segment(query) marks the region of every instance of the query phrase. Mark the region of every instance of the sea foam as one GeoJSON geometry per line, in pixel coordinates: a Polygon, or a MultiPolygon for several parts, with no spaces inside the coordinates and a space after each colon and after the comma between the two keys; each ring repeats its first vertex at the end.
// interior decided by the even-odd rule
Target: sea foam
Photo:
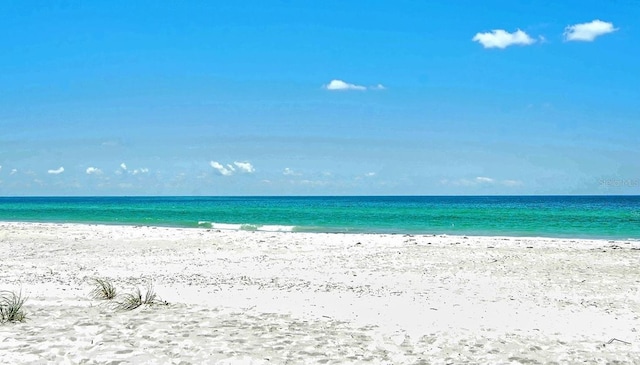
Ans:
{"type": "Polygon", "coordinates": [[[282,225],[267,225],[245,224],[237,224],[223,223],[200,221],[197,226],[203,227],[221,230],[248,231],[255,231],[278,232],[291,232],[295,230],[295,226],[282,225]]]}

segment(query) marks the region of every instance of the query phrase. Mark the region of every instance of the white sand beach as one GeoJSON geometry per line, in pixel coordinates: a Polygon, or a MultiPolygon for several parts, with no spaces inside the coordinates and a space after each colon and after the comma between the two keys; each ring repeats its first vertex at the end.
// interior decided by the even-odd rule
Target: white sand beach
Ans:
{"type": "Polygon", "coordinates": [[[21,292],[28,297],[24,307],[28,319],[22,323],[0,323],[0,364],[415,364],[640,364],[640,242],[568,239],[405,235],[277,233],[146,227],[21,223],[0,223],[0,289],[21,292]],[[119,311],[89,295],[96,277],[110,280],[121,293],[152,283],[158,294],[168,305],[143,306],[131,311],[119,311]]]}

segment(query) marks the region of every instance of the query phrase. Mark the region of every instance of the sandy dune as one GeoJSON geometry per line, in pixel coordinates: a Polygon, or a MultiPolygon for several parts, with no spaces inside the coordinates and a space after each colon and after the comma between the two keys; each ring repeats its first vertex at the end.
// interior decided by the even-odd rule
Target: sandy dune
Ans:
{"type": "Polygon", "coordinates": [[[549,363],[640,364],[640,241],[567,240],[534,238],[318,234],[221,231],[198,229],[52,224],[0,223],[0,290],[20,290],[29,297],[25,305],[27,322],[0,325],[0,363],[61,364],[316,364],[352,363],[395,364],[545,364],[549,363]],[[89,298],[91,277],[109,278],[122,293],[152,282],[157,292],[169,305],[144,306],[132,311],[116,311],[107,303],[89,298]]]}

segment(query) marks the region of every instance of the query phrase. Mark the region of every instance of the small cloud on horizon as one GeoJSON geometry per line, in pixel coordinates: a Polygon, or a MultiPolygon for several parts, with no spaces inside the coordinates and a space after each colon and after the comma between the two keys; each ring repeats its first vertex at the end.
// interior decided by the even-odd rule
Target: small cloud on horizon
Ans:
{"type": "Polygon", "coordinates": [[[613,24],[609,22],[605,22],[597,19],[590,22],[571,25],[566,27],[564,33],[565,41],[579,41],[592,42],[599,36],[614,32],[618,30],[618,28],[614,28],[613,24]]]}
{"type": "Polygon", "coordinates": [[[137,168],[132,170],[128,168],[127,164],[123,162],[119,165],[120,169],[116,170],[115,173],[117,175],[121,175],[125,174],[136,175],[142,174],[149,173],[150,170],[147,168],[137,168]]]}
{"type": "Polygon", "coordinates": [[[523,184],[523,182],[518,180],[504,180],[503,182],[502,180],[502,185],[509,187],[522,186],[523,184]]]}
{"type": "Polygon", "coordinates": [[[302,174],[295,171],[288,167],[283,170],[283,175],[288,176],[301,176],[302,174]]]}
{"type": "Polygon", "coordinates": [[[116,170],[115,173],[117,175],[121,175],[125,172],[127,171],[127,165],[123,162],[119,165],[120,169],[116,170]]]}
{"type": "Polygon", "coordinates": [[[331,91],[360,90],[358,91],[373,90],[386,90],[385,86],[379,83],[376,85],[370,87],[366,87],[366,86],[348,83],[342,80],[334,79],[327,84],[322,86],[325,89],[331,91]]]}
{"type": "Polygon", "coordinates": [[[234,165],[242,172],[247,173],[251,173],[255,172],[255,169],[251,163],[247,162],[234,162],[234,165]]]}
{"type": "Polygon", "coordinates": [[[231,165],[224,166],[218,162],[216,161],[210,161],[210,166],[216,170],[222,175],[225,176],[231,176],[235,170],[231,165]]]}
{"type": "Polygon", "coordinates": [[[255,168],[251,163],[247,162],[240,162],[236,161],[232,164],[228,164],[224,165],[216,161],[210,161],[210,166],[220,173],[223,176],[229,176],[233,175],[237,171],[244,173],[255,173],[255,168]]]}
{"type": "Polygon", "coordinates": [[[507,187],[515,187],[524,185],[522,181],[509,179],[507,180],[497,180],[493,178],[481,176],[479,176],[472,179],[456,179],[454,180],[444,179],[439,182],[443,185],[458,186],[465,186],[467,187],[478,186],[499,185],[507,187]]]}
{"type": "Polygon", "coordinates": [[[370,179],[378,175],[377,174],[376,172],[368,172],[363,174],[355,176],[354,179],[358,181],[362,180],[363,179],[370,179]]]}
{"type": "Polygon", "coordinates": [[[64,167],[61,167],[57,169],[51,169],[46,172],[49,174],[57,175],[63,173],[65,171],[64,167]]]}
{"type": "Polygon", "coordinates": [[[494,179],[487,177],[476,177],[475,180],[476,182],[481,183],[493,183],[494,181],[494,179]]]}
{"type": "Polygon", "coordinates": [[[133,174],[131,175],[135,175],[147,173],[149,172],[149,169],[147,168],[142,168],[138,169],[134,169],[131,173],[133,174]]]}
{"type": "Polygon", "coordinates": [[[478,33],[471,40],[480,43],[485,48],[498,48],[502,49],[514,45],[531,45],[537,41],[523,31],[519,29],[512,33],[506,31],[501,29],[497,29],[490,32],[478,33]]]}
{"type": "Polygon", "coordinates": [[[361,85],[351,84],[341,80],[336,79],[329,81],[329,84],[325,85],[324,88],[331,91],[350,90],[358,90],[363,91],[367,89],[366,87],[361,85]]]}
{"type": "Polygon", "coordinates": [[[94,167],[88,167],[86,170],[86,174],[91,175],[99,175],[103,173],[101,169],[94,167]]]}

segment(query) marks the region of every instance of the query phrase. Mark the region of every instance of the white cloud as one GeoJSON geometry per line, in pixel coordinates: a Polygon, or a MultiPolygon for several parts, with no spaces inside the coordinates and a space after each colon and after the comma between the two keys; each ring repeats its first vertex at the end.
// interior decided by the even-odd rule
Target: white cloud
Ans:
{"type": "Polygon", "coordinates": [[[14,168],[14,169],[11,170],[10,175],[15,175],[18,171],[18,170],[14,168]]]}
{"type": "Polygon", "coordinates": [[[523,184],[523,182],[518,180],[504,180],[500,183],[505,186],[510,187],[522,186],[523,184]]]}
{"type": "Polygon", "coordinates": [[[439,182],[443,185],[460,186],[472,187],[475,186],[482,186],[493,185],[491,186],[501,185],[507,187],[516,187],[524,185],[522,181],[518,180],[497,180],[493,178],[480,176],[472,179],[458,179],[454,180],[444,179],[439,182]]]}
{"type": "Polygon", "coordinates": [[[564,34],[566,41],[585,41],[590,42],[599,36],[617,31],[618,29],[614,27],[612,23],[599,20],[596,19],[591,22],[572,25],[566,27],[564,34]]]}
{"type": "Polygon", "coordinates": [[[147,168],[137,168],[132,170],[126,165],[127,164],[123,162],[119,165],[120,169],[116,170],[115,173],[117,175],[127,174],[134,175],[149,173],[150,170],[147,168]]]}
{"type": "Polygon", "coordinates": [[[242,172],[247,173],[251,173],[255,172],[255,169],[251,163],[247,162],[234,162],[234,165],[242,172]]]}
{"type": "Polygon", "coordinates": [[[288,168],[288,167],[284,169],[283,174],[283,175],[288,176],[299,176],[303,175],[297,172],[296,172],[290,168],[288,168]]]}
{"type": "Polygon", "coordinates": [[[119,175],[120,176],[126,174],[130,175],[134,175],[145,174],[150,172],[150,168],[140,168],[130,169],[124,162],[119,165],[120,168],[115,171],[115,175],[119,175]]]}
{"type": "Polygon", "coordinates": [[[63,173],[65,171],[64,167],[61,167],[57,169],[51,169],[47,171],[49,173],[47,174],[52,174],[57,175],[63,173]]]}
{"type": "Polygon", "coordinates": [[[335,79],[331,81],[327,85],[323,85],[323,88],[332,91],[357,90],[361,91],[370,90],[386,90],[386,87],[382,84],[379,83],[373,86],[368,87],[360,85],[352,84],[346,82],[342,80],[335,79]]]}
{"type": "Polygon", "coordinates": [[[493,178],[485,177],[476,177],[475,180],[478,183],[484,183],[493,184],[495,180],[493,178]]]}
{"type": "Polygon", "coordinates": [[[375,172],[366,172],[368,173],[363,173],[365,174],[355,176],[354,179],[357,181],[359,181],[363,179],[369,179],[374,177],[378,174],[375,172]]]}
{"type": "Polygon", "coordinates": [[[216,170],[222,175],[225,176],[229,176],[233,174],[234,170],[231,166],[227,165],[227,167],[223,166],[223,165],[216,161],[210,161],[210,166],[216,170]],[[231,169],[228,168],[231,167],[231,169]]]}
{"type": "Polygon", "coordinates": [[[135,175],[147,173],[149,172],[149,169],[147,168],[141,168],[139,169],[134,169],[132,172],[133,175],[135,175]]]}
{"type": "Polygon", "coordinates": [[[98,168],[94,167],[88,167],[86,170],[86,174],[90,175],[94,174],[98,175],[102,174],[102,170],[98,168]]]}
{"type": "Polygon", "coordinates": [[[503,49],[512,45],[528,45],[532,44],[536,41],[526,33],[519,29],[512,33],[499,29],[490,32],[482,33],[477,33],[471,40],[481,43],[484,48],[498,48],[503,49]]]}
{"type": "Polygon", "coordinates": [[[327,89],[328,90],[334,91],[347,90],[365,90],[368,89],[364,86],[353,84],[348,83],[341,80],[336,79],[329,81],[331,82],[323,87],[327,89]]]}
{"type": "Polygon", "coordinates": [[[237,172],[246,173],[255,173],[255,168],[251,163],[247,162],[242,162],[236,161],[232,164],[228,164],[224,165],[216,161],[210,161],[210,166],[219,172],[222,176],[230,176],[237,172]]]}

